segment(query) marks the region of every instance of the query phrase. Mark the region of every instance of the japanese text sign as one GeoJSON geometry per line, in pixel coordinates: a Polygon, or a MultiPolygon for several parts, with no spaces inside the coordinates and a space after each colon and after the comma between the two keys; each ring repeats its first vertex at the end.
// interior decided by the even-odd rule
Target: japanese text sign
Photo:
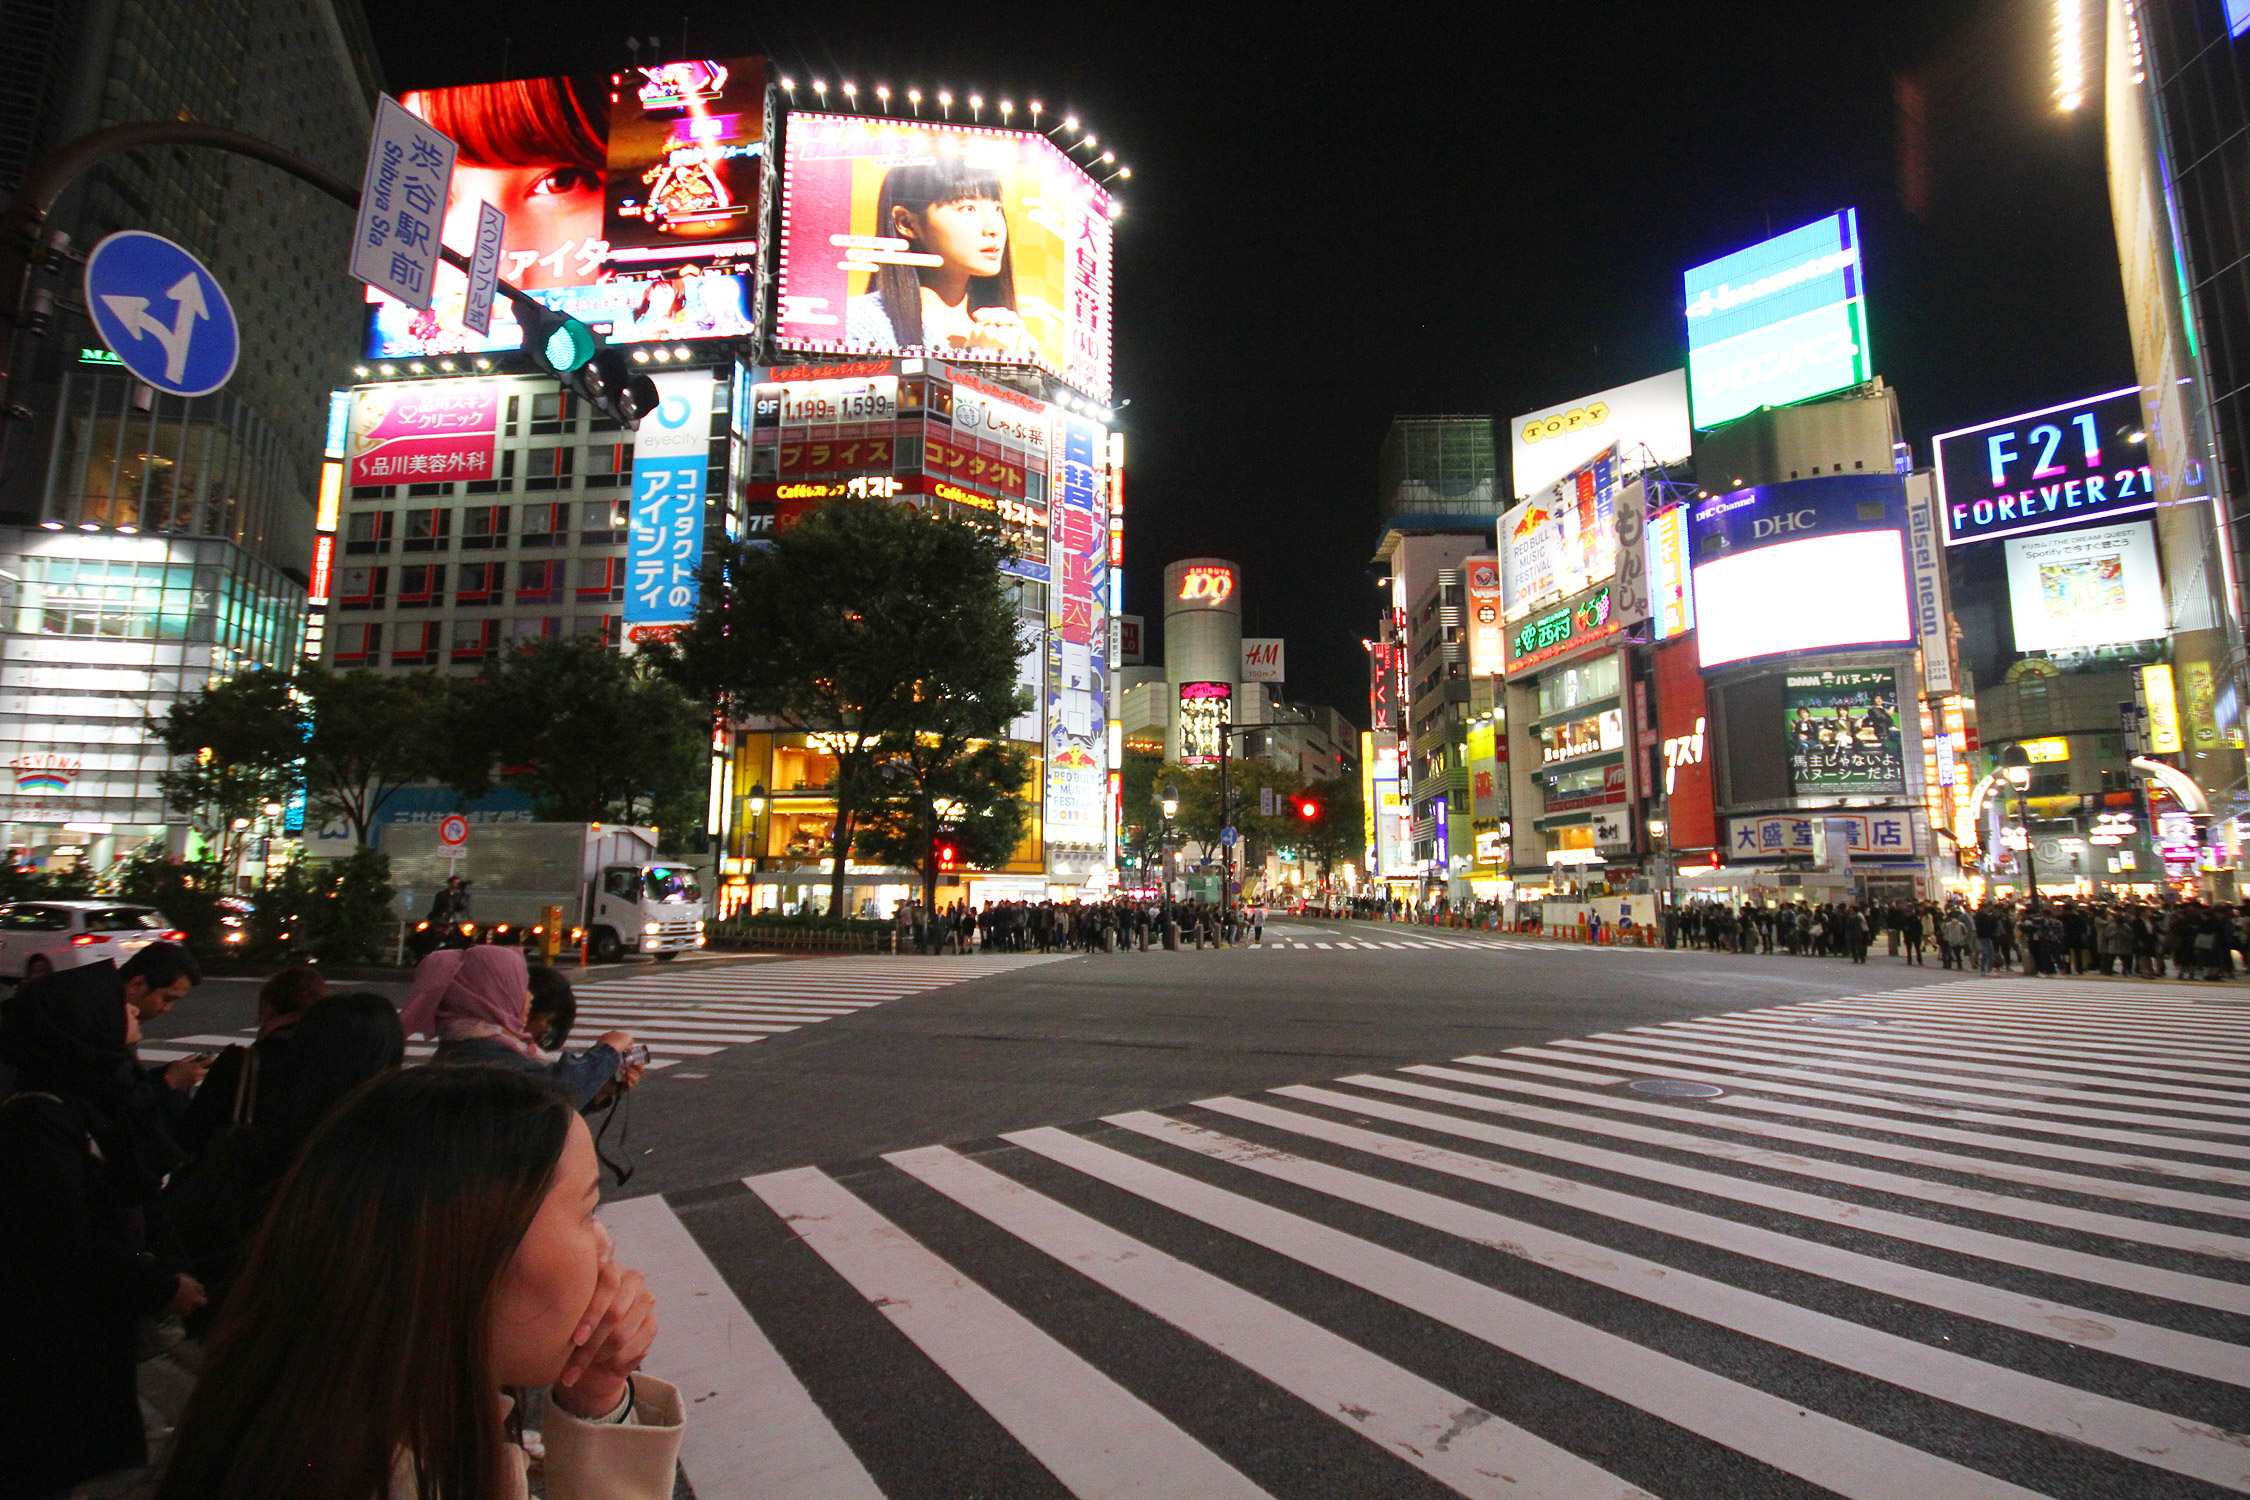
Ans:
{"type": "Polygon", "coordinates": [[[674,371],[654,375],[659,397],[657,409],[639,426],[635,449],[626,580],[625,619],[630,640],[661,638],[695,615],[701,566],[712,378],[704,371],[674,371]]]}
{"type": "Polygon", "coordinates": [[[433,300],[441,246],[441,233],[457,152],[455,143],[385,94],[380,99],[366,166],[350,264],[351,275],[415,309],[428,310],[433,300]]]}

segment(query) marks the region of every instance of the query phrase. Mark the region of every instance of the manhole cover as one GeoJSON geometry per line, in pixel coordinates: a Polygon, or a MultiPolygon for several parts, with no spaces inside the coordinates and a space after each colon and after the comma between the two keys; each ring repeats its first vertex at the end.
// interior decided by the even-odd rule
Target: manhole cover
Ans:
{"type": "Polygon", "coordinates": [[[1627,1085],[1628,1090],[1644,1094],[1671,1097],[1708,1098],[1722,1096],[1725,1090],[1713,1085],[1690,1081],[1664,1078],[1635,1079],[1627,1085]]]}

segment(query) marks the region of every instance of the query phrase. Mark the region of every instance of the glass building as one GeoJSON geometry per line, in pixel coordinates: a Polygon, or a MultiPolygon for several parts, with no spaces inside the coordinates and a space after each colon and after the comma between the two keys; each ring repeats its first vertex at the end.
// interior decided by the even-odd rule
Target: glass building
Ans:
{"type": "Polygon", "coordinates": [[[1410,516],[1462,516],[1497,519],[1500,498],[1493,423],[1489,415],[1424,415],[1395,417],[1379,451],[1379,519],[1386,527],[1396,518],[1410,516]]]}

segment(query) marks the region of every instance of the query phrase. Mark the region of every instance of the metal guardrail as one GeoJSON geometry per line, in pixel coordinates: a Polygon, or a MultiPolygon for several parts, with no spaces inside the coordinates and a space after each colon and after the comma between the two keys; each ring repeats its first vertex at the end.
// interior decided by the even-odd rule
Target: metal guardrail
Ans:
{"type": "Polygon", "coordinates": [[[708,948],[774,948],[789,951],[837,952],[897,952],[897,928],[873,923],[831,926],[767,920],[733,918],[711,923],[706,930],[708,948]]]}

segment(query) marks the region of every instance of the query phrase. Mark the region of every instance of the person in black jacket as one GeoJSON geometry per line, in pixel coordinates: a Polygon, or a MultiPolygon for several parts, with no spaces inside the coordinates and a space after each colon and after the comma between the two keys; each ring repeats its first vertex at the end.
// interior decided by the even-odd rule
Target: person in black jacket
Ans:
{"type": "Polygon", "coordinates": [[[65,970],[22,988],[0,1009],[0,1054],[16,1071],[16,1092],[0,1105],[0,1279],[17,1303],[17,1335],[0,1354],[0,1500],[49,1495],[95,1476],[148,1462],[135,1378],[139,1319],[200,1307],[204,1289],[185,1272],[154,1214],[157,1195],[173,1148],[139,1097],[142,1086],[131,1049],[138,1040],[138,1017],[109,964],[65,970]]]}
{"type": "Polygon", "coordinates": [[[258,1035],[249,1046],[231,1046],[221,1051],[186,1107],[174,1132],[183,1148],[191,1154],[202,1152],[224,1129],[256,1122],[261,1094],[269,1092],[287,1066],[296,1024],[325,993],[325,980],[319,970],[308,966],[292,966],[275,972],[260,988],[257,1005],[258,1035]]]}

